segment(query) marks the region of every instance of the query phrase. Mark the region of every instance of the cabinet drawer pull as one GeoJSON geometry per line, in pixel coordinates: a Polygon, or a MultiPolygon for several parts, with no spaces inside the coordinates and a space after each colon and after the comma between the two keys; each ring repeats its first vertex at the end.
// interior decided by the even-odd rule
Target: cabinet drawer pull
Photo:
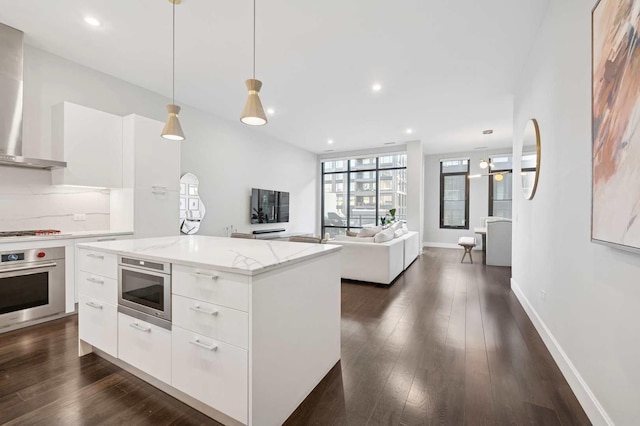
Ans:
{"type": "Polygon", "coordinates": [[[191,274],[198,278],[205,278],[213,280],[217,280],[219,279],[219,275],[213,274],[207,274],[199,272],[194,272],[191,274]]]}
{"type": "Polygon", "coordinates": [[[200,342],[199,338],[195,338],[194,340],[190,341],[190,343],[196,346],[212,351],[217,351],[218,347],[217,345],[212,345],[210,346],[200,342]]]}
{"type": "Polygon", "coordinates": [[[104,284],[104,280],[98,279],[93,277],[89,277],[88,276],[87,281],[92,283],[99,284],[103,285],[104,284]]]}
{"type": "Polygon", "coordinates": [[[103,305],[99,305],[99,304],[89,301],[90,302],[85,302],[86,305],[95,309],[103,309],[103,305]]]}
{"type": "Polygon", "coordinates": [[[88,257],[96,259],[103,260],[104,258],[104,256],[91,253],[90,253],[86,255],[88,257]]]}
{"type": "Polygon", "coordinates": [[[213,316],[217,316],[219,312],[217,311],[210,311],[202,308],[198,305],[190,307],[190,309],[196,312],[213,316]]]}
{"type": "Polygon", "coordinates": [[[131,323],[130,326],[131,327],[142,332],[151,332],[151,328],[146,328],[136,323],[131,323]]]}

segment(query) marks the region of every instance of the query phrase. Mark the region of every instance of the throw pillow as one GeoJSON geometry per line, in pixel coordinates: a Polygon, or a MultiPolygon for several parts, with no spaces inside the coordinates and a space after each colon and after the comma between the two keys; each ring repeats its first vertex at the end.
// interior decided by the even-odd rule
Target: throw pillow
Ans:
{"type": "Polygon", "coordinates": [[[379,233],[379,232],[383,230],[381,226],[375,226],[373,227],[368,227],[361,229],[357,236],[360,237],[372,237],[379,233]]]}
{"type": "Polygon", "coordinates": [[[378,233],[374,236],[374,242],[376,243],[380,243],[390,241],[394,238],[394,233],[395,231],[391,228],[389,228],[385,230],[378,233]]]}

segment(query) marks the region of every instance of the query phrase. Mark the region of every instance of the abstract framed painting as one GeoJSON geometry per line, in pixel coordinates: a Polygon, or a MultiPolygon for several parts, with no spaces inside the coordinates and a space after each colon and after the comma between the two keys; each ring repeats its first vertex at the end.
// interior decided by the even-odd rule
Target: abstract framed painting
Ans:
{"type": "Polygon", "coordinates": [[[591,241],[607,244],[619,248],[640,252],[640,33],[640,0],[599,0],[592,12],[592,210],[591,241]]]}

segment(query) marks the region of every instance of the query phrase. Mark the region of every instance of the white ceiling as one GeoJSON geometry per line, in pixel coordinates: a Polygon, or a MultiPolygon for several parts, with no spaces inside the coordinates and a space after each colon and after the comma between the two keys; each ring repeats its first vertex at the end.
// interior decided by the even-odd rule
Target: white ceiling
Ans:
{"type": "MultiPolygon", "coordinates": [[[[423,141],[426,153],[455,152],[480,146],[497,147],[511,146],[513,84],[521,69],[549,0],[267,0],[257,0],[257,78],[264,82],[261,96],[264,106],[277,110],[269,124],[258,130],[317,153],[330,149],[340,151],[383,146],[385,142],[423,141]],[[371,91],[373,82],[380,82],[384,87],[378,94],[371,91]],[[482,129],[495,129],[493,136],[482,136],[482,129]],[[416,131],[411,136],[404,133],[409,127],[416,131]],[[329,137],[336,142],[328,147],[329,137]]],[[[168,96],[171,92],[171,4],[166,0],[0,0],[0,21],[24,31],[29,44],[168,96]],[[104,25],[96,30],[82,20],[87,15],[98,17],[104,25]]],[[[186,0],[176,9],[177,37],[176,94],[178,101],[238,122],[247,93],[243,81],[251,76],[252,0],[186,0]]]]}

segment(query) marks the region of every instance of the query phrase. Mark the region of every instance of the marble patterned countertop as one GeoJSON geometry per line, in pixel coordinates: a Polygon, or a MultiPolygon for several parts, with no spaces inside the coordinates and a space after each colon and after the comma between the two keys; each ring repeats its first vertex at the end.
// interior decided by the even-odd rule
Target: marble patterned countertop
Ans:
{"type": "Polygon", "coordinates": [[[184,236],[123,240],[95,243],[84,243],[77,246],[104,252],[124,255],[139,259],[173,263],[189,266],[212,269],[246,275],[255,275],[292,264],[338,251],[342,248],[336,245],[316,244],[280,241],[229,238],[192,235],[184,236]]]}
{"type": "Polygon", "coordinates": [[[62,232],[59,234],[48,235],[28,236],[4,237],[0,238],[0,244],[5,243],[26,242],[46,240],[46,241],[55,240],[59,240],[81,238],[85,238],[107,236],[132,235],[133,231],[100,230],[95,230],[93,231],[82,231],[62,232]]]}

